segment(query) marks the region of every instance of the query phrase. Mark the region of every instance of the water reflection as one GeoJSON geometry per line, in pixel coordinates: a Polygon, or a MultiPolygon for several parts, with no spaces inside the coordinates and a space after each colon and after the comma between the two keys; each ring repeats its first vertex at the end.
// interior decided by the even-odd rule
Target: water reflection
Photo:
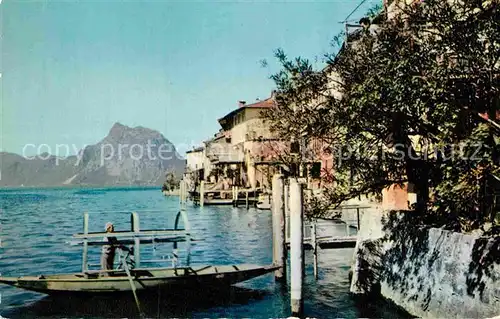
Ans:
{"type": "MultiPolygon", "coordinates": [[[[258,300],[262,300],[270,292],[238,287],[233,287],[227,290],[209,291],[166,291],[139,293],[142,313],[148,318],[191,317],[193,313],[230,305],[245,305],[258,300]]],[[[124,317],[133,318],[139,315],[132,293],[121,293],[119,294],[95,296],[89,295],[70,295],[48,296],[28,305],[17,308],[8,315],[17,318],[38,318],[43,317],[50,318],[73,317],[96,317],[109,318],[124,317]]]]}
{"type": "MultiPolygon", "coordinates": [[[[130,213],[97,213],[104,211],[118,210],[129,211],[144,209],[162,211],[162,213],[140,214],[142,229],[170,226],[179,210],[178,199],[165,197],[157,190],[121,190],[109,191],[103,188],[95,192],[70,189],[58,190],[43,189],[26,192],[0,192],[0,200],[3,248],[0,248],[0,272],[5,276],[13,276],[79,272],[81,268],[81,247],[66,244],[72,234],[82,231],[82,215],[84,211],[97,212],[90,215],[90,231],[101,231],[106,221],[113,221],[119,230],[129,228],[130,213]]],[[[251,263],[269,265],[272,261],[272,251],[271,212],[252,209],[225,207],[197,207],[189,205],[187,209],[194,237],[202,240],[194,242],[191,252],[191,265],[251,263]]],[[[193,317],[197,318],[234,317],[268,318],[287,317],[290,313],[289,286],[275,283],[271,274],[244,283],[222,294],[207,295],[197,291],[182,294],[175,292],[159,295],[146,295],[140,298],[149,317],[193,317]]],[[[319,279],[314,281],[311,251],[306,251],[306,273],[304,287],[304,308],[306,316],[319,318],[402,317],[408,316],[377,300],[366,300],[359,302],[349,295],[348,273],[352,260],[353,249],[321,250],[319,257],[319,279]]],[[[123,317],[136,318],[137,314],[132,294],[104,298],[91,297],[79,298],[68,296],[62,298],[50,297],[23,291],[12,287],[0,286],[1,301],[0,306],[0,315],[9,318],[40,318],[123,317]]],[[[167,245],[159,245],[154,249],[141,245],[142,260],[161,258],[171,248],[167,245]]],[[[345,224],[337,227],[318,227],[319,235],[345,235],[345,224]]],[[[99,263],[99,248],[91,248],[89,261],[99,263]]]]}

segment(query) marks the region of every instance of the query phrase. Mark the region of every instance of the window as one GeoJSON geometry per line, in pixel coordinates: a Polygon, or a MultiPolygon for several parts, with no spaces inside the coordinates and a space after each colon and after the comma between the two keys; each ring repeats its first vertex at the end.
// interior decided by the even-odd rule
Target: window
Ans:
{"type": "Polygon", "coordinates": [[[244,112],[240,113],[234,116],[233,121],[233,126],[235,126],[243,122],[244,122],[245,118],[244,112]]]}
{"type": "Polygon", "coordinates": [[[297,163],[290,163],[289,172],[290,176],[294,177],[299,175],[299,167],[297,163]]]}
{"type": "Polygon", "coordinates": [[[299,154],[300,152],[300,146],[298,142],[295,141],[291,143],[291,147],[289,148],[291,148],[290,153],[293,154],[299,154]]]}
{"type": "Polygon", "coordinates": [[[309,173],[311,178],[320,178],[321,170],[321,162],[314,162],[309,170],[309,173]]]}

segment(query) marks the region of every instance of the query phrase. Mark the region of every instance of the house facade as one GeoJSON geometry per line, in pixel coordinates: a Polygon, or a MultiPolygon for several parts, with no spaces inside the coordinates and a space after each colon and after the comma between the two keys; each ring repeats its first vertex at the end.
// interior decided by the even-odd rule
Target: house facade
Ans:
{"type": "Polygon", "coordinates": [[[204,151],[204,147],[199,147],[186,152],[186,170],[189,171],[196,171],[204,168],[204,158],[205,156],[204,151]]]}
{"type": "Polygon", "coordinates": [[[244,101],[240,101],[238,107],[218,120],[223,130],[228,137],[228,141],[232,147],[233,156],[239,160],[232,165],[237,164],[239,180],[235,181],[239,186],[253,188],[270,188],[270,178],[277,171],[279,171],[279,161],[278,160],[279,154],[282,150],[282,143],[275,135],[274,137],[264,119],[264,112],[275,107],[275,100],[274,93],[267,99],[248,104],[244,101]]]}
{"type": "Polygon", "coordinates": [[[186,180],[196,180],[195,184],[203,179],[207,184],[207,189],[226,189],[232,186],[255,189],[260,188],[269,188],[272,175],[280,170],[278,161],[279,155],[283,150],[284,144],[272,134],[264,118],[264,112],[275,107],[274,93],[268,99],[256,101],[248,104],[244,101],[239,101],[237,108],[233,110],[218,120],[221,128],[212,138],[203,142],[203,146],[187,152],[186,180]]]}
{"type": "MultiPolygon", "coordinates": [[[[207,184],[207,189],[226,189],[232,186],[254,189],[271,189],[272,176],[277,173],[288,173],[297,174],[306,180],[309,188],[320,188],[334,167],[333,155],[325,151],[325,145],[320,141],[310,141],[302,150],[302,157],[306,163],[301,167],[287,167],[285,158],[293,151],[292,143],[282,139],[271,132],[270,127],[265,118],[265,112],[272,110],[276,105],[274,91],[269,98],[251,103],[239,100],[238,107],[217,120],[222,128],[210,139],[203,142],[203,146],[187,153],[188,169],[192,172],[196,170],[198,180],[204,180],[207,184]]],[[[301,152],[298,146],[297,154],[301,152]]]]}

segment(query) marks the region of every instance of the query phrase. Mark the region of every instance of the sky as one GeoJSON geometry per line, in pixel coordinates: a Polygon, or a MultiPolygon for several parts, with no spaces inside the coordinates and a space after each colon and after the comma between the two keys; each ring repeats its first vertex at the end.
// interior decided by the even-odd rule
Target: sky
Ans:
{"type": "MultiPolygon", "coordinates": [[[[332,51],[331,40],[344,28],[341,23],[363,0],[297,1],[92,1],[22,1],[4,0],[0,3],[1,35],[1,61],[0,151],[31,154],[45,152],[56,154],[56,144],[69,145],[70,152],[74,153],[85,145],[94,144],[105,137],[115,122],[134,127],[141,126],[157,130],[178,147],[181,153],[207,139],[219,130],[218,119],[237,107],[238,100],[252,101],[268,98],[275,85],[269,77],[280,69],[272,53],[280,47],[291,57],[299,56],[313,60],[316,67],[321,67],[323,54],[332,51]],[[267,67],[262,66],[261,60],[269,62],[267,67]]],[[[350,19],[358,19],[379,0],[366,0],[350,19]]]]}

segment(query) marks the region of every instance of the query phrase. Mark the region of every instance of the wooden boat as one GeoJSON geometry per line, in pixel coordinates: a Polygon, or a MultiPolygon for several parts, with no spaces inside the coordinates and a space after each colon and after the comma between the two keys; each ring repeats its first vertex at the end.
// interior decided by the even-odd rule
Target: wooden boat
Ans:
{"type": "Polygon", "coordinates": [[[0,283],[24,289],[47,294],[70,293],[106,293],[129,292],[133,290],[142,291],[164,289],[173,289],[177,290],[186,289],[211,289],[226,288],[231,285],[257,277],[276,270],[278,267],[272,265],[266,266],[244,264],[240,265],[208,266],[200,266],[169,268],[146,268],[130,269],[130,278],[125,270],[101,271],[89,271],[82,273],[13,277],[0,277],[0,283]]]}
{"type": "MultiPolygon", "coordinates": [[[[135,291],[166,289],[211,289],[226,288],[233,284],[251,279],[271,272],[279,268],[273,265],[264,266],[245,264],[240,265],[204,266],[190,266],[190,244],[192,240],[186,212],[182,208],[175,218],[174,229],[139,230],[139,215],[135,212],[131,213],[131,231],[101,232],[88,233],[89,213],[84,213],[84,233],[73,234],[74,244],[83,245],[82,264],[82,271],[77,273],[33,276],[9,277],[0,277],[0,283],[24,289],[48,294],[67,293],[102,293],[133,292],[139,309],[139,302],[135,291]],[[88,246],[96,246],[109,245],[109,241],[103,241],[102,237],[114,237],[114,243],[120,247],[130,244],[134,244],[133,257],[129,254],[122,256],[122,248],[117,248],[120,259],[118,268],[114,270],[89,270],[88,255],[88,246]],[[140,244],[169,243],[173,244],[172,267],[164,268],[141,268],[140,244]],[[177,253],[178,243],[186,243],[187,252],[185,266],[178,266],[177,253]],[[184,229],[179,228],[179,223],[182,218],[184,225],[184,229]],[[127,266],[132,259],[134,266],[127,266]]],[[[158,262],[158,260],[148,261],[141,262],[158,262]]]]}

